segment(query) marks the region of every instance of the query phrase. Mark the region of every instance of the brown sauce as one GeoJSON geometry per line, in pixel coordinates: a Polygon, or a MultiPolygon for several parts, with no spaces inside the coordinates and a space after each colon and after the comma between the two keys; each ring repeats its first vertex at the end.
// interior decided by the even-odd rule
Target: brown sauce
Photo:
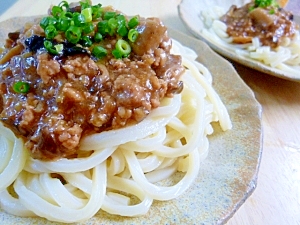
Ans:
{"type": "MultiPolygon", "coordinates": [[[[9,62],[0,65],[0,93],[2,97],[0,101],[0,118],[3,123],[25,139],[25,145],[31,152],[34,158],[46,160],[52,160],[64,157],[76,157],[80,140],[84,135],[118,128],[137,123],[144,119],[153,109],[158,107],[162,98],[169,97],[181,92],[183,84],[179,79],[184,70],[181,64],[181,57],[170,54],[171,40],[167,34],[166,28],[159,19],[158,18],[141,19],[139,26],[141,32],[136,42],[132,46],[133,50],[128,58],[118,59],[113,58],[111,54],[99,61],[95,61],[88,54],[79,54],[71,56],[61,57],[52,56],[46,52],[40,51],[35,54],[30,53],[26,48],[19,54],[12,57],[9,62]],[[25,94],[14,93],[12,85],[19,80],[28,82],[30,86],[29,92],[25,94]]],[[[20,37],[28,33],[41,35],[37,24],[20,33],[20,37]]],[[[9,39],[7,49],[17,45],[23,45],[24,40],[22,38],[15,40],[9,39]]],[[[114,36],[106,39],[104,45],[108,48],[116,43],[114,36]]]]}

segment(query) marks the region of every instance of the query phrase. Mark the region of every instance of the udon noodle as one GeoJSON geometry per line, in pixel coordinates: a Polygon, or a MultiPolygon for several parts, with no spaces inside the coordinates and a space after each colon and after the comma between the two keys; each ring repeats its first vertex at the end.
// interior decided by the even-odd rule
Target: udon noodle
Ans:
{"type": "Polygon", "coordinates": [[[172,53],[181,55],[186,72],[182,77],[184,88],[182,92],[173,98],[165,98],[162,102],[161,106],[155,109],[141,122],[135,125],[91,135],[83,138],[80,143],[80,151],[81,157],[74,159],[63,158],[56,161],[42,161],[31,157],[24,148],[23,141],[15,136],[13,132],[1,124],[0,129],[0,202],[2,210],[17,216],[38,216],[53,221],[69,223],[87,220],[95,215],[100,209],[112,214],[123,216],[134,216],[146,214],[154,200],[164,201],[176,198],[188,189],[192,184],[198,173],[200,165],[207,156],[209,147],[208,135],[213,133],[212,121],[219,122],[223,130],[231,129],[231,122],[227,110],[212,85],[212,76],[206,67],[196,61],[197,54],[174,40],[173,41],[172,53]],[[172,179],[172,175],[177,172],[184,174],[178,183],[167,186],[160,182],[164,180],[172,179]],[[132,196],[139,200],[132,202],[132,196]]]}

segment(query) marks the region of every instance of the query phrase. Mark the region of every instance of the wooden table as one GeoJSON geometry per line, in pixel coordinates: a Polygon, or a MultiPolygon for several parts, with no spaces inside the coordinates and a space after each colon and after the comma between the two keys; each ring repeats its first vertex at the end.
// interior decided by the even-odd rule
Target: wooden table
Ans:
{"type": "MultiPolygon", "coordinates": [[[[263,123],[263,151],[261,164],[258,179],[258,185],[254,192],[227,223],[229,225],[291,225],[300,224],[300,83],[293,82],[266,75],[256,71],[248,69],[242,66],[234,64],[238,72],[244,80],[254,92],[256,97],[263,107],[262,125],[263,123]]],[[[102,5],[111,5],[129,15],[134,15],[139,14],[146,17],[153,16],[157,16],[161,18],[167,26],[189,34],[179,18],[177,12],[177,6],[181,0],[101,0],[102,5]]],[[[50,3],[58,4],[60,0],[43,1],[31,0],[12,0],[8,1],[0,0],[0,21],[16,16],[23,16],[38,15],[44,13],[50,3]]],[[[290,8],[300,13],[299,0],[290,1],[290,8]]],[[[93,1],[94,4],[99,1],[93,1]]]]}

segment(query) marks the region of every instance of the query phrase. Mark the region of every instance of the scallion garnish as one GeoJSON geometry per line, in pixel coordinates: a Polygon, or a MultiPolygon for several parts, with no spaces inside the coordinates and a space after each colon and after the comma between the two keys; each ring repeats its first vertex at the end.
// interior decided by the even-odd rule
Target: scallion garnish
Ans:
{"type": "Polygon", "coordinates": [[[45,35],[47,39],[53,39],[57,34],[58,33],[54,25],[50,25],[46,27],[44,31],[45,31],[45,35]]]}
{"type": "Polygon", "coordinates": [[[81,11],[81,13],[84,17],[85,18],[85,22],[91,22],[92,20],[92,8],[89,7],[84,9],[81,11]]]}
{"type": "Polygon", "coordinates": [[[61,31],[65,31],[70,27],[71,23],[71,19],[67,17],[60,17],[62,18],[58,18],[57,25],[56,24],[57,30],[61,31]]]}
{"type": "Polygon", "coordinates": [[[85,47],[87,52],[91,52],[95,57],[99,59],[107,55],[111,51],[107,51],[104,47],[94,43],[99,43],[109,36],[112,37],[116,36],[117,43],[111,54],[117,58],[127,57],[131,51],[130,43],[135,42],[138,36],[138,32],[135,28],[139,23],[139,19],[137,15],[128,21],[125,16],[114,11],[106,11],[103,9],[101,4],[93,5],[92,6],[88,0],[80,1],[81,11],[70,7],[67,1],[63,1],[56,6],[51,7],[51,16],[44,17],[39,24],[44,30],[46,39],[44,42],[44,46],[50,54],[65,54],[66,50],[62,50],[64,45],[75,45],[80,44],[85,47]],[[60,43],[57,43],[61,38],[66,40],[60,43]],[[59,38],[55,38],[59,34],[59,38]]]}
{"type": "Polygon", "coordinates": [[[124,41],[126,40],[119,39],[116,44],[115,46],[115,50],[113,54],[118,56],[118,58],[125,57],[126,57],[130,54],[131,50],[131,48],[128,42],[124,41]],[[120,56],[122,57],[119,57],[120,56]]]}
{"type": "Polygon", "coordinates": [[[63,11],[63,9],[61,7],[57,6],[53,6],[51,12],[54,17],[59,18],[61,15],[63,11]]]}
{"type": "Polygon", "coordinates": [[[103,36],[99,33],[96,33],[94,37],[94,41],[98,43],[99,42],[103,40],[103,36]]]}
{"type": "Polygon", "coordinates": [[[70,26],[67,30],[65,34],[66,38],[70,43],[75,44],[80,40],[81,36],[81,29],[78,27],[74,26],[70,26]]]}
{"type": "Polygon", "coordinates": [[[17,93],[21,93],[23,94],[28,92],[30,88],[30,86],[28,82],[20,81],[16,82],[13,85],[13,90],[17,93]]]}
{"type": "Polygon", "coordinates": [[[131,28],[135,28],[139,23],[138,17],[136,16],[132,18],[131,18],[128,23],[128,27],[131,28]]]}
{"type": "Polygon", "coordinates": [[[83,16],[81,13],[76,12],[73,14],[73,18],[74,24],[75,26],[80,27],[84,25],[86,21],[85,20],[84,14],[83,16]]]}
{"type": "Polygon", "coordinates": [[[81,42],[84,47],[89,47],[93,44],[91,38],[87,36],[83,36],[81,40],[81,42]]]}
{"type": "Polygon", "coordinates": [[[69,9],[69,5],[67,1],[64,1],[60,2],[58,6],[65,11],[68,11],[69,9]]]}
{"type": "Polygon", "coordinates": [[[134,29],[130,29],[132,30],[129,30],[128,34],[128,38],[131,42],[135,42],[138,36],[138,31],[134,29]]]}
{"type": "Polygon", "coordinates": [[[124,25],[122,25],[118,27],[117,32],[120,36],[124,37],[127,36],[128,32],[128,28],[124,25]]]}
{"type": "Polygon", "coordinates": [[[116,12],[112,12],[108,11],[109,12],[105,12],[103,18],[104,20],[108,20],[115,17],[116,16],[116,12]]]}
{"type": "Polygon", "coordinates": [[[92,51],[92,55],[99,59],[100,59],[106,56],[107,54],[107,50],[101,46],[95,46],[92,51]]]}
{"type": "Polygon", "coordinates": [[[87,23],[82,27],[82,31],[84,34],[88,34],[92,32],[93,30],[94,32],[94,27],[93,23],[87,23]]]}

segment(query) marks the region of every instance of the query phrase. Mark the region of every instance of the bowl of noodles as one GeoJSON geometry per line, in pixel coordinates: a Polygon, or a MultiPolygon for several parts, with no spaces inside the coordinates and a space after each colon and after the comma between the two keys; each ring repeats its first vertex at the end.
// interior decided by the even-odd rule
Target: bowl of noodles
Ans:
{"type": "Polygon", "coordinates": [[[271,75],[294,81],[300,81],[299,64],[300,55],[299,46],[299,20],[297,15],[284,8],[286,2],[257,0],[257,1],[242,0],[230,1],[206,1],[199,3],[195,3],[189,0],[183,0],[178,7],[179,15],[183,22],[192,34],[204,41],[217,52],[227,58],[246,66],[271,75]]]}
{"type": "MultiPolygon", "coordinates": [[[[225,223],[255,189],[261,153],[261,109],[252,92],[239,77],[231,65],[213,52],[202,42],[166,28],[159,19],[132,17],[136,21],[129,25],[130,18],[109,7],[104,9],[110,15],[97,20],[97,27],[92,30],[93,43],[87,47],[81,42],[73,43],[77,28],[72,28],[70,40],[67,36],[67,29],[53,39],[44,37],[50,23],[42,30],[44,16],[36,18],[18,17],[0,23],[1,30],[0,39],[6,46],[1,53],[2,64],[1,69],[1,104],[0,149],[2,157],[0,171],[0,219],[6,224],[57,224],[61,223],[90,224],[102,224],[225,223]],[[137,39],[131,40],[124,35],[119,47],[117,36],[109,29],[105,30],[110,33],[102,40],[96,41],[96,35],[105,20],[123,18],[120,24],[137,31],[137,39]],[[151,38],[153,27],[158,32],[155,37],[151,38]]],[[[62,11],[85,14],[86,8],[94,8],[87,1],[78,9],[66,10],[67,6],[65,1],[55,12],[62,11]]],[[[98,5],[93,9],[97,10],[102,7],[98,5]]]]}

